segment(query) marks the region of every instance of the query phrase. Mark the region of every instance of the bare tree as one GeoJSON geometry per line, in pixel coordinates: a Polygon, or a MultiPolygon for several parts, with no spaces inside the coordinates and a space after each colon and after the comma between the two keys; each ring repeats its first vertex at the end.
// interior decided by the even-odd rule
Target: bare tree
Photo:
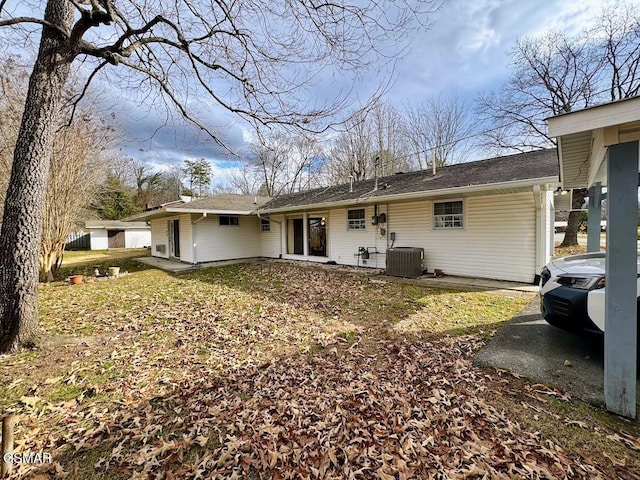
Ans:
{"type": "Polygon", "coordinates": [[[389,175],[399,171],[412,170],[408,152],[409,148],[403,133],[405,129],[405,123],[403,118],[397,110],[389,103],[378,100],[369,108],[354,112],[342,131],[337,136],[332,145],[330,158],[327,165],[328,176],[331,182],[336,183],[348,181],[351,176],[356,181],[379,176],[389,175]]]}
{"type": "Polygon", "coordinates": [[[260,176],[256,175],[253,170],[243,167],[237,171],[229,174],[228,179],[233,192],[244,195],[257,195],[261,185],[260,176]]]}
{"type": "MultiPolygon", "coordinates": [[[[113,138],[113,127],[83,109],[70,125],[59,125],[54,138],[54,146],[47,185],[39,259],[40,278],[47,281],[51,280],[62,259],[62,253],[68,236],[76,226],[76,222],[81,219],[82,212],[88,205],[104,170],[103,166],[107,163],[110,143],[113,138]]],[[[13,58],[7,58],[3,63],[0,78],[3,90],[2,102],[0,106],[0,130],[2,146],[0,148],[0,189],[3,199],[10,173],[12,155],[18,131],[27,85],[28,75],[26,69],[13,58]]]]}
{"type": "Polygon", "coordinates": [[[84,85],[73,85],[83,97],[88,83],[112,66],[137,88],[155,87],[178,111],[216,139],[216,133],[200,120],[189,105],[206,103],[213,104],[262,124],[286,123],[309,129],[341,108],[344,98],[324,108],[306,108],[299,96],[327,65],[342,71],[360,71],[373,65],[381,58],[378,42],[383,39],[403,45],[416,19],[433,7],[431,0],[404,2],[279,2],[255,0],[206,2],[195,0],[125,0],[117,3],[113,0],[47,0],[42,17],[38,15],[40,4],[7,9],[5,1],[0,1],[0,27],[27,28],[40,27],[42,32],[14,152],[14,159],[5,201],[6,206],[0,236],[0,291],[4,292],[0,305],[0,351],[14,350],[33,341],[39,330],[37,309],[38,243],[41,238],[46,186],[53,147],[54,128],[58,124],[62,96],[73,62],[81,60],[96,66],[84,85]],[[17,17],[11,12],[26,10],[33,14],[17,17]]]}
{"type": "Polygon", "coordinates": [[[478,101],[478,111],[493,128],[486,133],[487,145],[509,150],[525,151],[554,145],[554,140],[547,136],[545,118],[592,105],[597,99],[597,77],[603,66],[603,61],[592,42],[585,37],[572,37],[560,32],[553,32],[538,38],[527,38],[519,40],[511,52],[511,64],[512,74],[499,93],[481,94],[478,101]]]}
{"type": "Polygon", "coordinates": [[[295,134],[285,129],[272,129],[265,132],[258,130],[256,136],[248,142],[249,146],[249,153],[243,160],[243,168],[240,172],[232,176],[232,183],[241,193],[271,196],[308,189],[319,185],[319,177],[324,159],[324,155],[320,142],[310,134],[301,133],[295,134]]]}
{"type": "Polygon", "coordinates": [[[87,113],[83,113],[70,125],[59,130],[55,138],[47,189],[43,220],[42,236],[39,260],[40,276],[45,281],[51,281],[62,261],[64,246],[70,233],[77,227],[77,221],[81,219],[82,213],[89,205],[98,187],[111,151],[113,138],[109,128],[87,113]]]}
{"type": "MultiPolygon", "coordinates": [[[[0,200],[3,206],[10,175],[15,143],[19,129],[23,106],[24,94],[28,80],[28,75],[22,66],[18,63],[18,59],[13,57],[1,58],[0,65],[0,200]]],[[[0,207],[0,224],[2,221],[3,207],[0,207]]]]}
{"type": "Polygon", "coordinates": [[[327,168],[329,178],[332,183],[340,183],[348,181],[350,177],[357,181],[373,177],[373,155],[372,134],[365,110],[355,111],[344,125],[344,130],[339,133],[331,148],[330,159],[327,168]]]}
{"type": "Polygon", "coordinates": [[[469,154],[471,145],[467,138],[474,132],[474,124],[471,120],[469,108],[454,92],[449,95],[440,95],[429,98],[421,103],[405,105],[405,128],[404,135],[411,147],[411,155],[417,167],[423,169],[432,166],[434,159],[437,167],[465,161],[469,154]]]}
{"type": "MultiPolygon", "coordinates": [[[[605,9],[595,27],[582,35],[573,38],[562,33],[550,33],[538,39],[526,39],[518,42],[512,53],[512,75],[499,94],[486,94],[481,96],[478,103],[480,111],[494,128],[487,135],[488,143],[503,149],[524,151],[529,149],[553,146],[556,142],[547,135],[545,118],[583,108],[608,100],[615,100],[635,95],[640,91],[639,58],[640,48],[640,18],[637,7],[622,4],[614,9],[605,9]]],[[[577,233],[580,211],[572,211],[569,215],[567,229],[561,246],[577,245],[577,233]]],[[[572,193],[575,205],[583,205],[586,190],[578,189],[572,193]]]]}
{"type": "Polygon", "coordinates": [[[617,99],[632,97],[640,94],[640,42],[640,9],[636,5],[622,4],[605,8],[591,34],[600,45],[604,47],[605,65],[599,82],[609,87],[609,98],[612,102],[617,99]]]}

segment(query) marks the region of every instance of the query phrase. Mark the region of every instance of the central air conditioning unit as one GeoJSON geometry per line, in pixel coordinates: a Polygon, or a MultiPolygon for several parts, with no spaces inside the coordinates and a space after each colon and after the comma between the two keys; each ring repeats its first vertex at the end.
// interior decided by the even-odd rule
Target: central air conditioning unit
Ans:
{"type": "Polygon", "coordinates": [[[386,275],[410,278],[416,278],[422,275],[423,269],[424,249],[415,247],[397,247],[387,249],[386,254],[386,275]]]}

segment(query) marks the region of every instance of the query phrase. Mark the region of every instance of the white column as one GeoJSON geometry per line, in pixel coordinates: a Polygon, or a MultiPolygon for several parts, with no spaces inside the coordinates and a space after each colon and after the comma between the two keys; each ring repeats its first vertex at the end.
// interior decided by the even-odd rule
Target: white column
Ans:
{"type": "Polygon", "coordinates": [[[589,188],[588,220],[587,241],[587,252],[600,252],[600,227],[601,217],[602,187],[600,183],[597,183],[589,188]]]}
{"type": "Polygon", "coordinates": [[[303,215],[303,252],[304,256],[308,256],[309,254],[309,243],[308,220],[308,214],[305,212],[303,215]]]}

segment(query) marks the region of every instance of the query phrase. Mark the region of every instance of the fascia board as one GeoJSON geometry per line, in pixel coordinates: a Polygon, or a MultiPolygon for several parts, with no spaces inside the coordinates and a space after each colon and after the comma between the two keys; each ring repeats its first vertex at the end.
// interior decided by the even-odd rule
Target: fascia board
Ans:
{"type": "Polygon", "coordinates": [[[533,187],[534,185],[551,184],[559,183],[559,177],[552,176],[540,178],[471,186],[457,187],[442,189],[390,195],[380,195],[373,197],[362,197],[339,201],[300,205],[271,209],[262,209],[257,211],[260,213],[279,213],[293,211],[298,211],[307,209],[326,208],[346,206],[362,204],[383,203],[397,201],[436,197],[446,195],[473,193],[522,187],[533,187]]]}

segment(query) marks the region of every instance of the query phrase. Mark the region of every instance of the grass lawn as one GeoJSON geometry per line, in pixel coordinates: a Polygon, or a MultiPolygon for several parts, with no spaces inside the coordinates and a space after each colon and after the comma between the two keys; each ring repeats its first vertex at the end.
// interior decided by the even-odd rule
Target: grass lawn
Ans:
{"type": "Polygon", "coordinates": [[[110,253],[68,254],[61,276],[117,265],[130,273],[117,279],[69,286],[60,282],[40,287],[40,308],[44,339],[36,350],[0,358],[0,410],[17,412],[17,450],[51,452],[55,463],[43,466],[21,465],[15,478],[141,479],[224,478],[378,478],[556,478],[636,478],[640,467],[640,432],[637,425],[618,420],[543,385],[534,385],[505,373],[473,368],[472,357],[497,328],[532,300],[531,294],[512,292],[476,292],[436,289],[394,281],[372,281],[365,275],[272,262],[235,265],[174,275],[134,263],[129,256],[142,253],[119,251],[115,257],[110,253]]]}

